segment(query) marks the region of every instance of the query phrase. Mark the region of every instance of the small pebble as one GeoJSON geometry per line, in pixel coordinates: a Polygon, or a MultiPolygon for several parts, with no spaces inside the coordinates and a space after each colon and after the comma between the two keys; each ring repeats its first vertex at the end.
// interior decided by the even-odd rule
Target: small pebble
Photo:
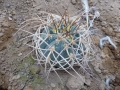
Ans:
{"type": "Polygon", "coordinates": [[[11,3],[7,3],[5,6],[8,8],[13,4],[11,3]]]}
{"type": "Polygon", "coordinates": [[[27,86],[27,88],[26,86],[24,90],[33,90],[33,87],[31,86],[27,86]]]}
{"type": "Polygon", "coordinates": [[[0,33],[0,37],[2,37],[4,34],[5,33],[0,33]]]}
{"type": "Polygon", "coordinates": [[[17,84],[17,82],[13,82],[13,86],[16,86],[17,84]]]}
{"type": "Polygon", "coordinates": [[[101,23],[102,26],[106,26],[107,24],[107,22],[103,21],[101,23]]]}
{"type": "Polygon", "coordinates": [[[22,53],[19,53],[18,56],[22,56],[22,53]]]}
{"type": "Polygon", "coordinates": [[[50,0],[46,0],[44,1],[50,2],[50,0]]]}
{"type": "Polygon", "coordinates": [[[118,31],[120,34],[120,28],[119,26],[118,31]]]}
{"type": "Polygon", "coordinates": [[[1,71],[1,73],[3,76],[6,72],[7,71],[1,71]]]}
{"type": "Polygon", "coordinates": [[[11,90],[12,87],[10,86],[9,85],[8,90],[11,90]]]}
{"type": "Polygon", "coordinates": [[[74,6],[76,4],[76,0],[71,0],[71,2],[74,6]]]}
{"type": "Polygon", "coordinates": [[[1,57],[0,63],[1,65],[4,61],[4,59],[3,61],[1,57]]]}
{"type": "Polygon", "coordinates": [[[85,85],[86,84],[88,86],[90,86],[91,82],[91,80],[90,79],[86,79],[85,85]]]}
{"type": "Polygon", "coordinates": [[[54,83],[53,83],[51,83],[51,87],[53,87],[54,89],[55,85],[54,83]]]}
{"type": "Polygon", "coordinates": [[[15,75],[17,76],[13,76],[12,79],[13,80],[19,79],[20,77],[20,75],[15,75]]]}
{"type": "Polygon", "coordinates": [[[7,18],[11,21],[12,21],[12,18],[10,17],[7,18]]]}

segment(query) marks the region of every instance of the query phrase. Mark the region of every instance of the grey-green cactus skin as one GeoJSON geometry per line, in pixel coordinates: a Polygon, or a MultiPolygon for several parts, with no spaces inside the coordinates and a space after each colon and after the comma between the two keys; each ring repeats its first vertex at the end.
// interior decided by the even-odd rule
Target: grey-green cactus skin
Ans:
{"type": "Polygon", "coordinates": [[[63,34],[67,32],[64,32],[62,31],[64,27],[64,25],[61,25],[60,28],[59,27],[57,31],[53,31],[54,26],[53,28],[49,28],[49,27],[44,30],[43,31],[40,36],[40,37],[42,40],[40,42],[40,48],[42,53],[46,58],[47,56],[52,65],[56,68],[64,67],[65,68],[69,67],[69,64],[73,63],[72,62],[72,60],[70,60],[71,58],[70,57],[71,53],[74,57],[72,59],[75,60],[74,58],[77,57],[77,58],[81,58],[83,57],[83,53],[82,53],[81,49],[85,50],[85,48],[84,44],[79,42],[79,38],[81,34],[77,33],[74,33],[75,29],[75,26],[72,26],[69,31],[70,35],[71,36],[65,36],[63,39],[63,34]],[[61,39],[62,38],[61,40],[58,40],[59,34],[61,39]],[[72,43],[72,39],[75,40],[75,43],[72,43]],[[53,47],[54,49],[51,53],[51,49],[53,47]]]}

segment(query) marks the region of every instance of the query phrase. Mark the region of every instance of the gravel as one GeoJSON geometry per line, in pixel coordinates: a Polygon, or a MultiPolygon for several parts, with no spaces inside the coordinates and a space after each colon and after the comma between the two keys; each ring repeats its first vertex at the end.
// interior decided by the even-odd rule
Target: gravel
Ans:
{"type": "Polygon", "coordinates": [[[0,33],[0,37],[2,37],[4,34],[5,33],[0,33]]]}

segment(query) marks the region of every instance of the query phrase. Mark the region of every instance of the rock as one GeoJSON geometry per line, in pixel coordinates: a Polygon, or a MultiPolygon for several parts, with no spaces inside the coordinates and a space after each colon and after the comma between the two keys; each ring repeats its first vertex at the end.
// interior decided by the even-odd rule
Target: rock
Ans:
{"type": "Polygon", "coordinates": [[[107,29],[105,27],[101,27],[103,31],[107,29]]]}
{"type": "Polygon", "coordinates": [[[120,76],[116,76],[115,81],[116,83],[120,84],[120,76]]]}
{"type": "Polygon", "coordinates": [[[76,0],[71,0],[71,2],[74,6],[76,4],[76,0]]]}
{"type": "Polygon", "coordinates": [[[96,72],[100,74],[101,72],[100,67],[99,69],[100,63],[96,63],[95,67],[93,68],[97,71],[96,72]]]}
{"type": "Polygon", "coordinates": [[[5,33],[0,33],[0,37],[2,37],[4,34],[5,33]]]}
{"type": "Polygon", "coordinates": [[[18,48],[23,45],[21,44],[23,43],[18,42],[17,43],[18,39],[14,40],[17,42],[16,45],[17,49],[18,48]]]}
{"type": "Polygon", "coordinates": [[[102,29],[106,34],[111,36],[115,36],[115,33],[112,27],[108,26],[110,27],[104,28],[106,27],[102,27],[102,29]]]}
{"type": "Polygon", "coordinates": [[[11,8],[9,7],[13,5],[12,2],[8,2],[7,4],[6,2],[6,6],[5,4],[6,8],[11,8]]]}
{"type": "Polygon", "coordinates": [[[15,9],[14,11],[13,9],[12,14],[15,15],[16,13],[15,9]]]}
{"type": "Polygon", "coordinates": [[[106,18],[102,17],[101,18],[100,16],[98,21],[103,22],[101,21],[106,21],[106,18]]]}
{"type": "Polygon", "coordinates": [[[85,83],[88,87],[89,85],[90,87],[91,81],[90,79],[86,79],[85,82],[85,83]]]}
{"type": "Polygon", "coordinates": [[[107,24],[107,22],[103,21],[101,23],[102,26],[106,26],[107,24]]]}
{"type": "Polygon", "coordinates": [[[91,38],[94,44],[98,46],[99,45],[100,37],[96,35],[92,36],[91,37],[91,38]]]}
{"type": "Polygon", "coordinates": [[[9,85],[8,90],[11,90],[12,87],[10,86],[9,85]]]}
{"type": "Polygon", "coordinates": [[[6,72],[5,69],[4,71],[0,71],[0,72],[3,76],[6,72]]]}
{"type": "Polygon", "coordinates": [[[12,21],[12,18],[10,17],[7,18],[11,21],[12,21]]]}
{"type": "Polygon", "coordinates": [[[13,86],[16,86],[17,84],[17,82],[13,82],[13,86]]]}
{"type": "Polygon", "coordinates": [[[120,34],[120,28],[119,26],[118,31],[120,34]]]}
{"type": "Polygon", "coordinates": [[[55,88],[56,85],[53,83],[51,83],[51,87],[55,88]]]}
{"type": "Polygon", "coordinates": [[[6,60],[3,58],[1,58],[0,63],[1,64],[6,60]]]}
{"type": "Polygon", "coordinates": [[[22,53],[19,53],[18,56],[22,56],[22,53]]]}
{"type": "Polygon", "coordinates": [[[32,86],[26,86],[24,90],[34,90],[32,86]]]}
{"type": "Polygon", "coordinates": [[[20,77],[20,75],[15,75],[17,76],[13,76],[12,79],[13,80],[19,79],[20,77]]]}
{"type": "Polygon", "coordinates": [[[78,90],[81,89],[85,82],[85,77],[81,75],[78,76],[78,75],[75,75],[75,77],[72,76],[69,78],[67,82],[66,85],[69,88],[69,90],[77,90],[78,89],[78,90]],[[75,78],[76,77],[76,78],[75,78]]]}
{"type": "Polygon", "coordinates": [[[50,0],[46,0],[44,1],[50,2],[50,0]]]}
{"type": "Polygon", "coordinates": [[[113,36],[115,36],[115,32],[114,32],[112,27],[108,27],[106,31],[106,34],[113,36]]]}
{"type": "Polygon", "coordinates": [[[115,89],[116,90],[120,90],[120,86],[116,86],[115,89]]]}
{"type": "MultiPolygon", "coordinates": [[[[34,65],[33,65],[30,67],[29,68],[31,72],[31,73],[35,74],[39,74],[40,72],[40,68],[38,66],[34,65]]],[[[27,67],[27,66],[26,65],[26,67],[27,67]]]]}

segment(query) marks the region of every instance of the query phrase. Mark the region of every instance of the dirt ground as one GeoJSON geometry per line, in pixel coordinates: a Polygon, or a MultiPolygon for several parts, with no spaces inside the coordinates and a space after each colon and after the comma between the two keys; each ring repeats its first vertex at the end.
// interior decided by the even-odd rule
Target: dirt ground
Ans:
{"type": "MultiPolygon", "coordinates": [[[[43,72],[41,72],[41,69],[37,64],[31,57],[31,55],[30,55],[25,58],[22,58],[32,49],[25,46],[20,42],[19,41],[21,37],[19,36],[21,35],[15,36],[14,37],[14,33],[20,28],[20,24],[24,21],[31,18],[32,17],[40,11],[50,10],[54,13],[57,14],[59,13],[55,10],[58,9],[62,14],[64,11],[64,7],[68,5],[68,9],[71,16],[73,15],[82,8],[80,0],[45,0],[47,3],[44,2],[44,0],[0,0],[0,90],[53,90],[70,90],[66,85],[67,81],[69,80],[70,76],[64,72],[59,72],[59,73],[62,77],[63,82],[64,82],[62,86],[57,76],[53,73],[51,73],[48,86],[49,89],[45,89],[46,83],[45,78],[43,72]]],[[[94,70],[98,80],[95,79],[88,76],[86,78],[88,83],[83,85],[82,89],[70,89],[71,90],[108,90],[103,82],[108,78],[112,80],[110,84],[111,89],[109,90],[120,90],[120,0],[89,0],[89,4],[90,6],[94,6],[98,9],[100,13],[100,17],[95,20],[94,24],[97,29],[92,37],[93,41],[93,42],[96,46],[98,51],[99,58],[93,62],[92,63],[92,67],[94,70]],[[104,49],[100,49],[99,44],[99,40],[103,37],[104,37],[108,35],[117,47],[117,49],[115,49],[108,43],[102,48],[104,49]]]]}

